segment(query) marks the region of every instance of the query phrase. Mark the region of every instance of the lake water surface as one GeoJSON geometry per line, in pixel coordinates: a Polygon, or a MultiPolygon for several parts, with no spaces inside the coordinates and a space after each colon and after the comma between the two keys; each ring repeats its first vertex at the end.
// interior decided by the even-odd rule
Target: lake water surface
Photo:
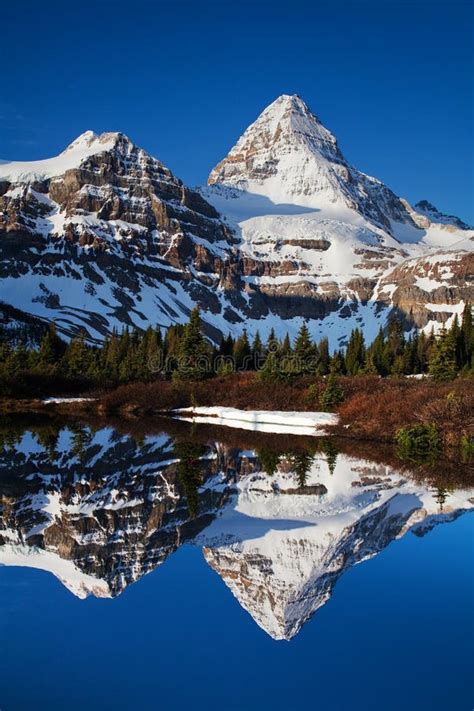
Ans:
{"type": "Polygon", "coordinates": [[[473,525],[474,493],[468,471],[441,463],[428,467],[407,467],[393,452],[317,438],[267,435],[176,423],[157,423],[145,426],[63,424],[51,419],[32,422],[9,421],[1,430],[0,521],[0,709],[24,709],[198,709],[439,710],[472,708],[473,608],[473,525]]]}

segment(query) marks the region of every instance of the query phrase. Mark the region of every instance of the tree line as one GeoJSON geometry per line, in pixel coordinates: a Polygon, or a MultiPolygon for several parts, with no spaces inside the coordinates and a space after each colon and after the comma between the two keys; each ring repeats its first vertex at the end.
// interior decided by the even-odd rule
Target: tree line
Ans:
{"type": "Polygon", "coordinates": [[[399,319],[392,317],[385,331],[381,329],[371,344],[367,346],[361,329],[353,329],[346,347],[330,352],[328,339],[313,340],[307,324],[303,323],[293,343],[288,335],[279,340],[273,329],[264,343],[258,331],[251,342],[245,329],[237,339],[229,335],[223,338],[218,346],[212,345],[204,336],[199,308],[194,308],[186,324],[173,325],[163,334],[160,328],[149,327],[144,331],[124,329],[121,333],[113,331],[100,346],[92,346],[87,342],[85,333],[80,333],[67,343],[60,337],[52,323],[37,348],[21,343],[13,345],[6,340],[0,341],[0,388],[5,395],[24,379],[39,374],[53,378],[78,379],[91,384],[113,384],[160,379],[195,380],[242,371],[254,371],[261,380],[283,380],[303,375],[342,375],[375,374],[380,376],[429,374],[436,380],[452,380],[461,372],[473,372],[474,332],[471,306],[466,304],[460,320],[456,315],[449,329],[443,328],[438,334],[413,331],[407,336],[399,319]]]}

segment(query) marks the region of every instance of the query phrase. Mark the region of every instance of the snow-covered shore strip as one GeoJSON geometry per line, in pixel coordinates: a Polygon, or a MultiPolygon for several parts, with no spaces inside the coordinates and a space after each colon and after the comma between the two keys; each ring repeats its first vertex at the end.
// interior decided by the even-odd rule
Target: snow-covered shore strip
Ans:
{"type": "Polygon", "coordinates": [[[70,398],[65,397],[61,398],[61,397],[52,397],[41,400],[43,404],[53,404],[74,403],[87,402],[91,402],[95,400],[95,398],[77,397],[68,397],[70,398]]]}
{"type": "Polygon", "coordinates": [[[325,428],[330,425],[338,424],[338,417],[335,413],[317,412],[285,411],[273,411],[241,410],[236,408],[222,407],[208,407],[198,406],[173,410],[173,416],[177,419],[190,419],[197,424],[214,424],[254,431],[273,433],[321,436],[325,434],[325,428]]]}

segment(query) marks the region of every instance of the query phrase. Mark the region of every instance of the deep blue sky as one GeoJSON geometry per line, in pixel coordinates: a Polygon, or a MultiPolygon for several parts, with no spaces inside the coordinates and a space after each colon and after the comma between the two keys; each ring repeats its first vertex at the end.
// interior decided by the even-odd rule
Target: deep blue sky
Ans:
{"type": "Polygon", "coordinates": [[[37,159],[56,154],[83,130],[121,130],[167,165],[190,186],[204,182],[210,169],[220,160],[264,107],[282,93],[299,93],[337,137],[345,156],[360,169],[378,177],[412,202],[425,197],[442,209],[474,222],[472,129],[473,125],[473,74],[472,3],[449,0],[403,0],[303,2],[299,0],[211,1],[102,1],[9,3],[2,7],[0,51],[2,74],[0,98],[0,157],[6,159],[37,159]]]}

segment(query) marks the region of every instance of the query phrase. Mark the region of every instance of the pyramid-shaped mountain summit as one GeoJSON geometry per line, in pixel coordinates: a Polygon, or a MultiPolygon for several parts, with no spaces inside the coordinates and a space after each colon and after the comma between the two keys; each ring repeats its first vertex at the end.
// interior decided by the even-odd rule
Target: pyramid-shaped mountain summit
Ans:
{"type": "Polygon", "coordinates": [[[303,100],[296,95],[282,95],[262,112],[258,118],[244,133],[223,161],[219,163],[209,176],[209,184],[222,184],[253,193],[264,195],[275,203],[299,205],[318,209],[340,205],[355,209],[385,228],[390,229],[390,219],[414,225],[406,206],[396,195],[379,181],[364,174],[349,165],[342,153],[335,137],[310,110],[303,100]]]}

